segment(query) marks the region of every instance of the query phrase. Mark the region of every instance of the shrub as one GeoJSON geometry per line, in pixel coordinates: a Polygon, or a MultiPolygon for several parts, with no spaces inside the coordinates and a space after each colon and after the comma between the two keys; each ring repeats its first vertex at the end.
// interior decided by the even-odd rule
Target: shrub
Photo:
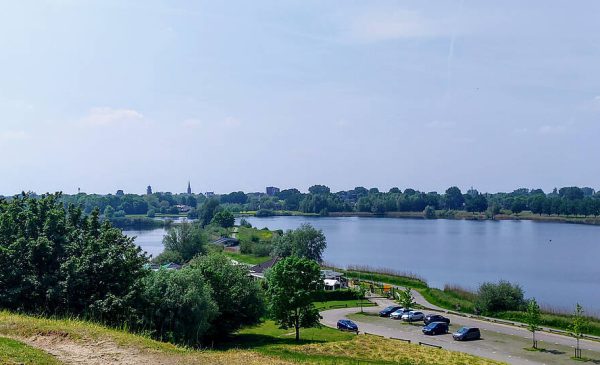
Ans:
{"type": "Polygon", "coordinates": [[[162,269],[147,276],[143,283],[143,299],[140,305],[140,312],[142,316],[140,327],[145,330],[150,330],[153,337],[163,341],[168,341],[193,346],[198,345],[205,337],[211,326],[211,322],[217,317],[218,308],[211,296],[211,289],[199,270],[192,270],[187,268],[177,271],[170,271],[162,269]]]}
{"type": "Polygon", "coordinates": [[[353,300],[358,299],[357,294],[355,291],[348,289],[344,289],[340,290],[324,290],[316,291],[313,295],[313,301],[320,302],[332,301],[353,300]]]}
{"type": "Polygon", "coordinates": [[[480,310],[484,313],[493,313],[503,311],[508,311],[523,310],[525,303],[524,296],[522,288],[516,284],[511,284],[510,282],[501,280],[499,283],[483,283],[478,290],[476,304],[479,310],[480,310]]]}
{"type": "Polygon", "coordinates": [[[274,212],[272,210],[268,209],[261,209],[257,211],[255,215],[257,217],[267,217],[274,216],[274,212]]]}

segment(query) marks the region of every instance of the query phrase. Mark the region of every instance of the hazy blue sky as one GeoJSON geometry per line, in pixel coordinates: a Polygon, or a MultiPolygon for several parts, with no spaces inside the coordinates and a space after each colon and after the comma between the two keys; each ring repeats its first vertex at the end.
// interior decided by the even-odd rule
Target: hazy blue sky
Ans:
{"type": "Polygon", "coordinates": [[[473,186],[482,191],[502,191],[522,187],[585,185],[600,188],[600,24],[600,1],[349,1],[225,1],[22,0],[0,2],[0,194],[12,194],[22,190],[75,192],[79,186],[85,192],[143,192],[149,183],[158,191],[184,191],[189,178],[195,191],[263,190],[266,185],[305,188],[319,182],[337,190],[363,186],[412,188],[441,191],[454,183],[462,188],[473,186]]]}

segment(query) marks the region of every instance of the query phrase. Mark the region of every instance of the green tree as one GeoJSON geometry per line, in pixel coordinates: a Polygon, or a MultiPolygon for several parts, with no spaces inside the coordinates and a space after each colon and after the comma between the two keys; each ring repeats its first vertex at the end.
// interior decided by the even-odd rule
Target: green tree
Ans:
{"type": "Polygon", "coordinates": [[[211,221],[211,223],[216,224],[224,228],[229,228],[234,226],[235,220],[234,216],[233,215],[230,211],[226,210],[222,210],[222,211],[217,212],[214,216],[211,221]]]}
{"type": "Polygon", "coordinates": [[[184,222],[171,228],[167,233],[163,239],[163,244],[165,248],[165,252],[169,251],[177,253],[181,256],[182,260],[183,261],[178,263],[189,262],[194,256],[204,254],[206,251],[206,245],[208,242],[208,238],[205,232],[197,225],[188,222],[184,222]]]}
{"type": "Polygon", "coordinates": [[[202,206],[198,215],[198,217],[203,227],[204,226],[209,225],[219,208],[219,200],[212,198],[205,202],[202,206]]]}
{"type": "Polygon", "coordinates": [[[399,291],[398,294],[399,304],[405,309],[409,309],[414,306],[415,302],[414,301],[414,295],[413,297],[411,288],[407,287],[403,291],[399,291]]]}
{"type": "Polygon", "coordinates": [[[540,307],[534,297],[528,301],[527,306],[527,311],[526,322],[528,326],[528,330],[532,333],[532,342],[533,340],[532,347],[537,350],[537,342],[535,336],[536,331],[540,331],[540,320],[541,322],[540,307]]]}
{"type": "Polygon", "coordinates": [[[295,256],[310,259],[318,262],[322,262],[322,254],[327,245],[325,236],[321,230],[318,230],[308,224],[302,224],[297,230],[289,230],[283,235],[275,237],[273,241],[273,255],[281,257],[295,256]]]}
{"type": "Polygon", "coordinates": [[[181,270],[168,270],[162,269],[157,272],[151,272],[143,283],[144,292],[143,301],[140,305],[140,312],[142,316],[140,327],[145,330],[150,330],[153,337],[163,341],[168,341],[193,346],[197,346],[206,338],[211,327],[211,322],[217,317],[218,307],[211,297],[212,290],[199,270],[193,270],[188,267],[181,270]]]}
{"type": "Polygon", "coordinates": [[[300,340],[300,328],[308,328],[318,326],[320,317],[318,312],[313,303],[313,296],[321,282],[321,275],[319,265],[314,261],[308,259],[291,256],[282,260],[270,269],[267,273],[269,307],[271,315],[283,329],[294,328],[296,341],[300,340]]]}
{"type": "Polygon", "coordinates": [[[229,258],[220,254],[211,254],[193,260],[190,264],[190,268],[199,271],[201,275],[208,283],[212,289],[212,297],[218,307],[218,314],[212,321],[212,327],[210,333],[213,337],[222,338],[230,334],[245,325],[251,325],[259,323],[261,316],[264,312],[264,304],[258,283],[250,276],[247,268],[242,265],[234,265],[229,258]]]}
{"type": "MultiPolygon", "coordinates": [[[[446,201],[446,207],[451,210],[461,210],[465,201],[461,191],[458,187],[454,186],[447,189],[445,193],[446,193],[445,197],[446,201]]],[[[406,195],[406,190],[405,193],[406,195]]]]}
{"type": "Polygon", "coordinates": [[[112,206],[108,205],[104,210],[104,216],[107,218],[113,218],[114,214],[115,214],[115,210],[112,206]]]}
{"type": "Polygon", "coordinates": [[[573,316],[573,320],[571,325],[570,330],[572,334],[576,339],[576,343],[575,358],[581,358],[580,340],[587,328],[589,322],[587,318],[584,314],[583,307],[577,302],[575,311],[573,316]]]}

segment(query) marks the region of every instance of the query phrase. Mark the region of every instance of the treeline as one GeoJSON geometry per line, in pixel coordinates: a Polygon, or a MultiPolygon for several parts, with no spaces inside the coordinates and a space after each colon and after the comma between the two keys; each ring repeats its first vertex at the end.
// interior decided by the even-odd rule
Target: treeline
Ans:
{"type": "Polygon", "coordinates": [[[276,211],[287,211],[326,215],[330,213],[341,212],[383,214],[393,212],[423,212],[430,217],[436,217],[435,211],[440,212],[437,216],[447,216],[444,212],[461,211],[486,214],[492,216],[502,213],[517,214],[527,211],[537,214],[572,216],[600,216],[600,194],[590,187],[564,187],[547,193],[540,189],[521,188],[509,193],[481,193],[474,189],[464,192],[454,185],[443,192],[424,192],[409,188],[405,189],[393,188],[386,192],[381,191],[377,188],[357,187],[351,190],[332,192],[329,187],[322,185],[310,186],[308,193],[303,193],[294,188],[283,190],[272,196],[262,193],[246,193],[239,191],[207,198],[203,195],[159,193],[148,195],[123,194],[119,195],[96,195],[80,194],[60,197],[65,206],[72,204],[80,207],[87,215],[97,207],[103,217],[110,218],[115,223],[126,215],[145,215],[152,218],[157,214],[187,214],[188,218],[201,218],[204,205],[220,205],[220,208],[233,212],[256,211],[258,216],[274,215],[276,211]]]}

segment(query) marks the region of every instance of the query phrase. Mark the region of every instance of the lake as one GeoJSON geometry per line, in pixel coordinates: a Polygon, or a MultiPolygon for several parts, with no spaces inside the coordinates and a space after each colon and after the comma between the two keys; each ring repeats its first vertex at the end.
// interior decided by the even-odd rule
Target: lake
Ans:
{"type": "MultiPolygon", "coordinates": [[[[324,231],[328,245],[323,257],[326,261],[342,267],[349,265],[365,265],[414,273],[426,279],[431,286],[443,288],[444,284],[457,284],[474,290],[482,282],[504,279],[521,284],[528,297],[535,297],[541,303],[570,310],[579,301],[589,313],[600,314],[600,227],[583,225],[521,221],[483,221],[340,217],[291,217],[246,218],[252,225],[259,228],[266,227],[270,229],[294,229],[306,222],[324,231]]],[[[139,232],[138,244],[145,250],[154,255],[160,253],[163,229],[139,232]]]]}

